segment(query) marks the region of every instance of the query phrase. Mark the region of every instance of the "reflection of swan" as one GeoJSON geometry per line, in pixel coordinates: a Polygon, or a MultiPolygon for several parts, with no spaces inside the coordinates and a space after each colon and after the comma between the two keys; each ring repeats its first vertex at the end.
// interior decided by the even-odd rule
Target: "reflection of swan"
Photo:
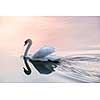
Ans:
{"type": "Polygon", "coordinates": [[[27,68],[27,71],[23,66],[24,72],[28,75],[32,74],[31,73],[31,70],[27,62],[27,60],[24,56],[23,60],[24,59],[25,64],[27,68]]]}
{"type": "Polygon", "coordinates": [[[35,54],[31,55],[29,55],[27,54],[29,49],[30,48],[32,44],[32,40],[31,39],[27,39],[25,42],[25,43],[24,47],[27,43],[28,45],[24,54],[24,61],[27,68],[27,71],[24,67],[24,71],[27,75],[31,74],[31,70],[27,62],[28,59],[40,73],[49,73],[53,71],[52,67],[53,69],[52,65],[56,66],[55,65],[55,63],[59,62],[60,59],[61,58],[55,55],[49,55],[55,51],[53,47],[49,47],[45,46],[45,47],[39,49],[35,54]],[[45,72],[43,70],[44,68],[45,72]],[[40,65],[42,66],[39,66],[40,65]],[[47,69],[49,70],[46,70],[47,69]]]}
{"type": "MultiPolygon", "coordinates": [[[[37,69],[40,74],[49,74],[55,71],[54,68],[56,68],[59,63],[60,62],[45,61],[47,62],[41,61],[34,61],[30,60],[28,61],[32,63],[30,64],[34,64],[32,65],[37,69]]],[[[26,58],[23,58],[26,66],[27,67],[27,71],[24,67],[24,71],[26,75],[30,75],[31,74],[31,70],[29,66],[26,58]]]]}

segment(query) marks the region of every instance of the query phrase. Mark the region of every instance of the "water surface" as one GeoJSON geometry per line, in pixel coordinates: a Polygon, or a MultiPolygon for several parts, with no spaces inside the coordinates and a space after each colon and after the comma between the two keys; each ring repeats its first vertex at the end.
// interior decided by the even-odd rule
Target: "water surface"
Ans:
{"type": "Polygon", "coordinates": [[[95,55],[95,58],[100,59],[98,58],[100,51],[99,52],[100,46],[100,21],[100,17],[2,17],[4,16],[0,17],[0,68],[0,82],[87,82],[89,79],[89,82],[99,81],[99,74],[100,70],[99,65],[99,60],[95,61],[90,61],[91,59],[87,61],[79,62],[81,61],[74,61],[74,64],[78,66],[71,65],[78,71],[76,75],[74,70],[72,74],[72,69],[64,68],[62,69],[58,67],[55,72],[52,73],[47,75],[40,74],[30,63],[30,65],[32,69],[32,73],[30,76],[26,76],[23,71],[23,66],[25,66],[22,58],[21,57],[25,51],[25,47],[23,46],[24,42],[27,38],[31,38],[33,40],[33,44],[31,48],[29,53],[33,53],[39,48],[43,46],[48,45],[55,47],[56,51],[56,54],[63,57],[72,57],[72,55],[76,55],[78,56],[79,54],[86,55],[95,55]],[[79,72],[84,73],[84,71],[88,73],[90,75],[96,74],[98,77],[93,76],[91,79],[89,75],[84,77],[88,80],[82,79],[86,74],[85,73],[82,77],[79,72]],[[70,73],[68,75],[67,71],[68,72],[70,73]]]}

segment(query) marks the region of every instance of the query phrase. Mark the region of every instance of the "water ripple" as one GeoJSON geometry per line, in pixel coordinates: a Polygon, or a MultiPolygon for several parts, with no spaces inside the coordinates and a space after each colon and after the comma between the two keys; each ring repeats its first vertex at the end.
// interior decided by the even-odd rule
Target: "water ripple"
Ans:
{"type": "Polygon", "coordinates": [[[85,82],[92,82],[92,83],[96,82],[94,83],[98,82],[96,83],[100,82],[100,57],[97,55],[76,55],[74,56],[70,56],[62,58],[59,65],[56,70],[56,72],[65,77],[73,79],[78,81],[85,82]]]}

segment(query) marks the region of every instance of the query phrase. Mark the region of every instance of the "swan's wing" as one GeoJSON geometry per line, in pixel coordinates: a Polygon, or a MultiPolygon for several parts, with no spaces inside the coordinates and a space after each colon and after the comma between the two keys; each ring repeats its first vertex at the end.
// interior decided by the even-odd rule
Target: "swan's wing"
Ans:
{"type": "Polygon", "coordinates": [[[55,51],[56,50],[52,47],[45,46],[45,47],[40,48],[35,54],[31,56],[32,59],[37,58],[42,58],[47,56],[55,51]]]}
{"type": "Polygon", "coordinates": [[[46,57],[44,57],[51,61],[59,61],[62,57],[55,55],[49,55],[46,57]]]}

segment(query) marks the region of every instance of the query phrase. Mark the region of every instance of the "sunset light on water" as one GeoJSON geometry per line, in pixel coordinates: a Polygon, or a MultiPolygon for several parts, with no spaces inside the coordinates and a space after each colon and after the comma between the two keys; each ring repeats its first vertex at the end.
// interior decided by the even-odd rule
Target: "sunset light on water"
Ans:
{"type": "MultiPolygon", "coordinates": [[[[23,71],[22,67],[25,67],[22,57],[25,51],[24,42],[26,39],[30,39],[34,42],[33,43],[30,49],[29,54],[33,54],[34,53],[40,48],[44,46],[51,46],[55,48],[56,50],[56,54],[62,57],[63,57],[75,54],[95,54],[99,56],[100,52],[100,17],[68,17],[64,16],[60,17],[61,16],[56,17],[50,16],[46,17],[45,15],[44,17],[38,16],[39,17],[35,16],[34,17],[30,16],[29,17],[24,16],[18,17],[20,16],[15,16],[3,17],[4,16],[0,17],[0,65],[0,71],[1,69],[0,78],[0,82],[77,82],[77,81],[66,79],[62,77],[55,72],[49,75],[43,75],[39,74],[35,68],[30,64],[32,68],[33,73],[29,76],[26,76],[23,71]]],[[[95,66],[95,63],[91,63],[94,65],[95,66]]],[[[97,67],[99,65],[97,64],[96,64],[97,67]]],[[[100,68],[97,69],[100,71],[100,68]]]]}

